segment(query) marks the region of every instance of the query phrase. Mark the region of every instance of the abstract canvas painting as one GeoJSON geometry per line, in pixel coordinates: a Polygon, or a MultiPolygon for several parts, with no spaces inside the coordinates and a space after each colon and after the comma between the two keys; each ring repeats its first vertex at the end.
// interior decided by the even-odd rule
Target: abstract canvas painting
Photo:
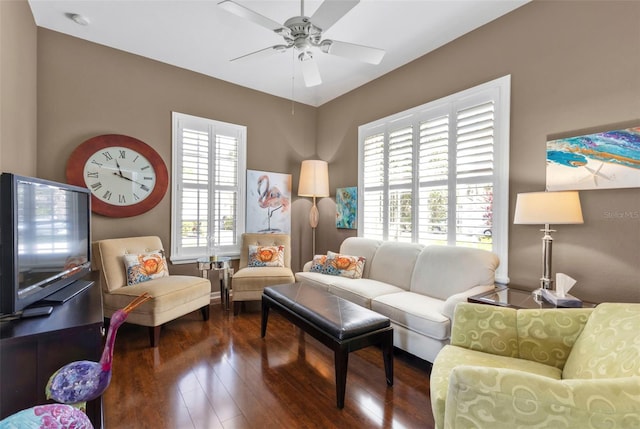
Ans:
{"type": "Polygon", "coordinates": [[[349,187],[345,188],[336,188],[336,227],[346,229],[357,229],[357,187],[349,187]]]}
{"type": "Polygon", "coordinates": [[[291,222],[290,202],[291,198],[291,175],[279,173],[251,170],[247,170],[246,232],[255,233],[281,233],[290,234],[291,222]]]}
{"type": "Polygon", "coordinates": [[[547,142],[547,167],[546,171],[547,191],[602,189],[640,187],[640,127],[631,128],[553,140],[547,142]]]}

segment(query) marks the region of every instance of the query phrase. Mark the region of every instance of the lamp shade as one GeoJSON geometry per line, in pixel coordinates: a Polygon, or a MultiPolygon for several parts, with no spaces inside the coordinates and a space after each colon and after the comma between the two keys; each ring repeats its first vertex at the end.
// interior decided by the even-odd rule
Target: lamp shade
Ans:
{"type": "Polygon", "coordinates": [[[564,192],[543,192],[521,193],[517,195],[516,206],[514,218],[514,224],[583,224],[583,219],[579,197],[579,193],[575,191],[568,191],[564,192]]]}
{"type": "Polygon", "coordinates": [[[328,163],[326,161],[318,160],[303,160],[301,167],[298,191],[298,196],[309,197],[329,197],[328,163]]]}

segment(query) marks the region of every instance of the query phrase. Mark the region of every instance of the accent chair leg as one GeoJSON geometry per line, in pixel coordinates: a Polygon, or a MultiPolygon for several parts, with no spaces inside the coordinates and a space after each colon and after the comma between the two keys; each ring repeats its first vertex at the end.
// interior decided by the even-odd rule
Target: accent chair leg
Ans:
{"type": "Polygon", "coordinates": [[[242,303],[239,301],[234,301],[233,304],[233,310],[234,316],[240,315],[239,314],[241,306],[242,303]]]}
{"type": "Polygon", "coordinates": [[[208,321],[210,317],[210,307],[208,304],[200,309],[203,319],[203,321],[208,321]]]}
{"type": "Polygon", "coordinates": [[[149,327],[149,336],[151,347],[158,347],[159,343],[160,333],[161,329],[161,325],[153,327],[149,327]]]}

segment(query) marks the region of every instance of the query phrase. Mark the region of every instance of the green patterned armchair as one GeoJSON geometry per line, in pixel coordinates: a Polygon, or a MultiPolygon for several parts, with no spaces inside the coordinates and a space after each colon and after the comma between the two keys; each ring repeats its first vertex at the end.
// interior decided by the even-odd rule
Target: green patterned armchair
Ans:
{"type": "Polygon", "coordinates": [[[444,347],[433,362],[430,385],[432,408],[437,429],[481,428],[499,429],[530,428],[640,428],[640,304],[604,303],[593,309],[513,309],[479,304],[461,303],[456,307],[451,336],[451,344],[444,347]]]}

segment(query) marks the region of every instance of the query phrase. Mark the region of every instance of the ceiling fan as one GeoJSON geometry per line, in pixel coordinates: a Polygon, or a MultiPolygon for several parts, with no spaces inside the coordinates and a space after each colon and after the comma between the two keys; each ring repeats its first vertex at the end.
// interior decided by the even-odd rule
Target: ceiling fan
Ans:
{"type": "Polygon", "coordinates": [[[223,0],[217,4],[225,10],[255,23],[274,32],[284,38],[285,44],[274,45],[230,60],[233,61],[266,56],[277,53],[281,53],[293,48],[301,63],[304,80],[307,87],[315,86],[322,83],[318,66],[314,59],[315,51],[344,57],[376,65],[380,63],[386,52],[381,49],[327,39],[322,40],[322,33],[327,30],[359,3],[360,0],[325,0],[318,8],[311,18],[304,15],[304,0],[301,0],[301,7],[300,16],[295,16],[288,19],[282,25],[232,0],[223,0]]]}

